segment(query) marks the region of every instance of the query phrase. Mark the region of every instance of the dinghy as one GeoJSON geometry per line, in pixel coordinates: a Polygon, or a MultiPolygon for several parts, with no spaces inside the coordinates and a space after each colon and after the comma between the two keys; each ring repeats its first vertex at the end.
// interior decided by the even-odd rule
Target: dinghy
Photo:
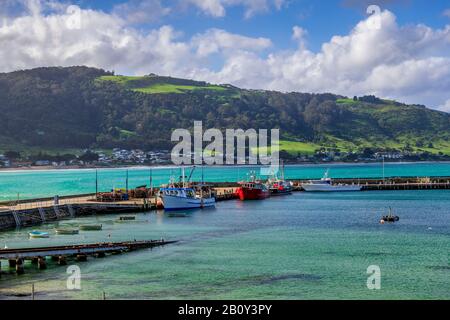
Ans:
{"type": "Polygon", "coordinates": [[[37,231],[31,231],[33,232],[29,232],[29,236],[32,238],[49,238],[49,233],[45,232],[37,231]]]}

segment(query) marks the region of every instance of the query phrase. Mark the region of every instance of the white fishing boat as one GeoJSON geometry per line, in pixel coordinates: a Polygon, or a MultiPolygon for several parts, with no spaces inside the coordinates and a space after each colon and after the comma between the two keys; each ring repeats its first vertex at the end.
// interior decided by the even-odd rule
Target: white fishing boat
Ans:
{"type": "MultiPolygon", "coordinates": [[[[195,187],[189,187],[186,185],[185,178],[184,168],[182,168],[182,182],[181,187],[177,187],[175,183],[172,183],[167,187],[160,189],[160,195],[161,201],[166,211],[176,210],[191,209],[213,207],[215,206],[215,199],[212,195],[210,189],[204,190],[206,186],[203,184],[197,185],[195,187]]],[[[187,181],[189,181],[195,167],[194,167],[187,181]]]]}
{"type": "Polygon", "coordinates": [[[358,184],[351,184],[353,185],[345,184],[333,184],[332,179],[328,177],[328,170],[322,179],[318,180],[310,180],[309,182],[301,184],[303,189],[308,192],[348,192],[361,191],[362,186],[358,184]]]}

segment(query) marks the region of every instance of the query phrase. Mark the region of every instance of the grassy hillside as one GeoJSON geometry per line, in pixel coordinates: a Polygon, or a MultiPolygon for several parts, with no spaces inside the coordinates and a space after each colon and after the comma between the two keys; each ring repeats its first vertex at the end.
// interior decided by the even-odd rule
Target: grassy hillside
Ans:
{"type": "Polygon", "coordinates": [[[136,92],[151,94],[162,94],[175,93],[182,94],[197,90],[202,91],[225,91],[228,89],[223,86],[212,85],[202,82],[198,82],[167,77],[149,76],[138,77],[122,76],[102,76],[97,79],[97,81],[109,81],[136,92]]]}
{"type": "Polygon", "coordinates": [[[0,150],[75,150],[85,148],[111,149],[115,147],[148,149],[169,148],[173,145],[170,141],[172,130],[178,128],[192,128],[194,120],[202,120],[205,128],[280,129],[282,141],[281,149],[292,154],[311,154],[322,147],[345,151],[356,151],[367,148],[408,150],[450,154],[450,114],[431,110],[419,105],[409,105],[370,96],[354,99],[332,94],[285,93],[269,91],[240,89],[229,85],[213,85],[205,82],[152,75],[141,77],[118,76],[103,70],[84,67],[67,68],[43,68],[0,74],[0,150]]]}

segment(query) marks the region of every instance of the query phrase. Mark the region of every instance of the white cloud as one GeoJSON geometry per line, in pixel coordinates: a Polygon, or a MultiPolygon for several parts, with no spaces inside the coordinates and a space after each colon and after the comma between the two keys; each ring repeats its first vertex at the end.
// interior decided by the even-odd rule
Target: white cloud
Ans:
{"type": "Polygon", "coordinates": [[[226,12],[226,10],[224,6],[223,5],[221,0],[186,0],[186,2],[188,2],[196,6],[204,12],[205,14],[210,15],[214,17],[221,17],[225,16],[226,12]]]}
{"type": "Polygon", "coordinates": [[[233,53],[237,50],[258,51],[269,48],[273,43],[267,38],[253,38],[229,33],[223,30],[217,29],[210,29],[203,34],[195,36],[191,41],[193,46],[197,48],[196,52],[201,58],[216,53],[225,53],[231,50],[233,53]]]}
{"type": "Polygon", "coordinates": [[[450,113],[450,99],[446,101],[445,104],[442,105],[437,108],[438,110],[450,113]]]}
{"type": "Polygon", "coordinates": [[[146,23],[157,21],[171,12],[171,8],[163,6],[160,0],[130,0],[130,1],[119,4],[113,7],[113,14],[123,18],[128,22],[133,24],[146,23]]]}
{"type": "Polygon", "coordinates": [[[124,74],[143,74],[154,73],[205,80],[217,83],[229,83],[248,88],[309,92],[332,92],[349,96],[371,94],[412,103],[420,103],[448,110],[450,95],[450,26],[440,29],[433,29],[423,25],[399,26],[394,15],[388,11],[381,12],[381,28],[373,29],[372,16],[356,25],[348,35],[334,37],[324,44],[319,52],[311,52],[304,44],[305,30],[297,26],[293,26],[293,38],[301,44],[293,50],[276,51],[269,39],[261,37],[255,38],[232,33],[218,29],[210,29],[188,38],[170,26],[165,26],[149,31],[137,30],[130,25],[126,17],[92,10],[80,10],[80,29],[68,28],[67,20],[71,17],[61,8],[51,13],[43,14],[41,9],[35,7],[24,14],[10,18],[7,24],[0,27],[0,72],[43,66],[58,66],[85,65],[102,68],[124,74]]]}
{"type": "MultiPolygon", "coordinates": [[[[450,26],[440,30],[434,30],[423,25],[399,27],[394,15],[387,10],[381,13],[381,29],[373,29],[372,16],[361,22],[347,36],[335,36],[329,42],[324,43],[320,52],[314,53],[301,46],[295,51],[274,52],[265,57],[253,56],[250,60],[246,54],[237,54],[228,58],[225,62],[223,69],[218,72],[205,76],[217,82],[231,82],[237,85],[287,91],[332,92],[349,95],[375,94],[382,97],[398,99],[410,103],[421,103],[432,106],[439,106],[448,99],[450,94],[450,26]],[[235,73],[240,71],[236,66],[242,68],[241,76],[235,73]],[[256,70],[249,70],[253,65],[256,70]]],[[[303,34],[299,30],[294,29],[294,36],[303,34]]]]}
{"type": "Polygon", "coordinates": [[[226,14],[226,8],[234,6],[243,6],[245,9],[245,18],[249,18],[259,13],[267,12],[273,7],[277,10],[281,10],[286,0],[184,0],[184,2],[188,2],[196,6],[200,9],[206,14],[215,17],[224,17],[226,14]]]}

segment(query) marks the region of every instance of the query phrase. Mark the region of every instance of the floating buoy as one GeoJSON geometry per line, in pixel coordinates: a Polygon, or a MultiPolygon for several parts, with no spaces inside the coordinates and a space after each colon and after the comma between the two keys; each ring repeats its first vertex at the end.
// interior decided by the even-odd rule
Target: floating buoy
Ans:
{"type": "Polygon", "coordinates": [[[380,224],[385,224],[385,222],[382,218],[380,221],[380,224]]]}

